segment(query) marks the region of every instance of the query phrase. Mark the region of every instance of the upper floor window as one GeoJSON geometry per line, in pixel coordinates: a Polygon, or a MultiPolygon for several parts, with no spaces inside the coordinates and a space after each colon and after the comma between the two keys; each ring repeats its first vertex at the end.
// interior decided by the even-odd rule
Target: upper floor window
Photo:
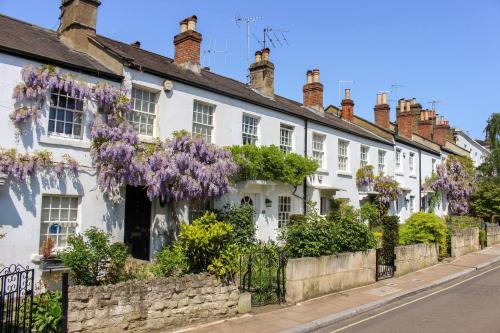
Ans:
{"type": "Polygon", "coordinates": [[[378,153],[378,172],[380,176],[386,172],[386,168],[385,159],[386,152],[382,150],[379,150],[378,153]]]}
{"type": "Polygon", "coordinates": [[[57,135],[66,136],[74,138],[82,138],[83,110],[83,100],[70,97],[64,92],[60,90],[51,92],[50,108],[49,112],[48,133],[57,135]]]}
{"type": "Polygon", "coordinates": [[[432,171],[433,173],[436,169],[436,159],[432,159],[432,171]]]}
{"type": "Polygon", "coordinates": [[[70,235],[76,234],[77,221],[78,215],[78,197],[73,196],[53,195],[43,195],[42,200],[41,225],[40,240],[40,246],[42,246],[43,242],[50,238],[53,240],[55,249],[67,246],[67,240],[70,235]]]}
{"type": "Polygon", "coordinates": [[[313,159],[317,162],[320,168],[324,168],[325,167],[324,162],[324,143],[325,137],[326,136],[315,133],[313,133],[312,140],[312,155],[313,159]]]}
{"type": "Polygon", "coordinates": [[[401,154],[401,149],[396,149],[395,164],[396,162],[396,171],[398,172],[402,172],[401,154]]]}
{"type": "Polygon", "coordinates": [[[213,120],[213,115],[215,107],[212,105],[204,103],[198,101],[194,101],[193,112],[193,127],[192,132],[194,136],[199,136],[207,142],[212,142],[213,120]]]}
{"type": "Polygon", "coordinates": [[[280,127],[280,148],[284,153],[288,153],[292,151],[293,149],[293,132],[294,128],[291,126],[283,124],[281,124],[280,127]]]}
{"type": "Polygon", "coordinates": [[[349,142],[344,140],[339,139],[338,142],[338,167],[339,171],[342,171],[347,172],[349,169],[349,152],[348,150],[349,146],[349,142]]]}
{"type": "Polygon", "coordinates": [[[243,114],[242,123],[242,141],[243,145],[250,144],[255,145],[258,140],[258,127],[259,119],[256,117],[251,116],[246,114],[243,114]]]}
{"type": "Polygon", "coordinates": [[[132,109],[128,116],[129,121],[133,126],[136,132],[140,135],[153,136],[153,132],[156,115],[156,110],[157,94],[153,92],[133,87],[132,90],[132,109]]]}
{"type": "Polygon", "coordinates": [[[414,174],[415,172],[415,155],[414,153],[410,153],[409,156],[409,166],[410,174],[414,174]]]}
{"type": "Polygon", "coordinates": [[[369,154],[369,147],[365,146],[361,146],[360,149],[360,166],[363,167],[367,166],[369,163],[369,158],[368,160],[369,154]]]}

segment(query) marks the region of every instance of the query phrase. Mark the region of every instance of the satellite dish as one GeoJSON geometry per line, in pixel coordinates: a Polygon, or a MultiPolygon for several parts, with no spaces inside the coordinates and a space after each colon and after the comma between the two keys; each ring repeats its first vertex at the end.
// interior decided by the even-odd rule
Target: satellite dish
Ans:
{"type": "Polygon", "coordinates": [[[163,83],[163,87],[166,92],[170,92],[173,88],[173,84],[172,81],[168,80],[165,80],[163,83]]]}

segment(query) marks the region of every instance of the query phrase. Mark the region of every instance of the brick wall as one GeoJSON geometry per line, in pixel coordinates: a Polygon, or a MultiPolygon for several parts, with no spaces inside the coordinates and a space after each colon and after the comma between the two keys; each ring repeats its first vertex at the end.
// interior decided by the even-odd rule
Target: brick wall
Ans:
{"type": "Polygon", "coordinates": [[[323,108],[323,85],[318,82],[314,82],[316,83],[311,83],[304,85],[303,90],[303,105],[307,107],[311,107],[321,109],[323,108]]]}
{"type": "Polygon", "coordinates": [[[201,34],[197,32],[192,30],[188,30],[174,37],[175,52],[174,57],[174,63],[179,64],[189,62],[196,63],[200,63],[200,50],[202,38],[201,34]]]}
{"type": "Polygon", "coordinates": [[[390,109],[389,105],[385,104],[379,104],[381,105],[376,105],[374,109],[375,119],[375,123],[379,126],[388,129],[390,128],[390,109]]]}
{"type": "Polygon", "coordinates": [[[69,332],[94,332],[98,333],[111,332],[153,332],[157,331],[166,332],[195,323],[209,321],[235,315],[237,311],[240,294],[235,285],[224,285],[213,276],[206,274],[200,274],[174,278],[166,278],[138,281],[130,281],[113,285],[89,287],[81,286],[70,287],[69,292],[68,322],[69,332]]]}

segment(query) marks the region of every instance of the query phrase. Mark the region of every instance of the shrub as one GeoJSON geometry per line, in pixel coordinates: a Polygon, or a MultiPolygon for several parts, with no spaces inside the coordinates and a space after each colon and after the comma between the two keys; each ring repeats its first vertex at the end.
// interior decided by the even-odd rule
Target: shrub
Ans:
{"type": "Polygon", "coordinates": [[[225,282],[229,282],[233,281],[239,269],[239,262],[240,254],[239,247],[235,244],[230,244],[223,250],[222,250],[218,257],[213,259],[211,263],[208,267],[208,271],[213,274],[218,276],[222,280],[225,282]]]}
{"type": "Polygon", "coordinates": [[[254,221],[255,213],[254,207],[248,204],[245,204],[240,206],[232,205],[226,205],[222,210],[217,212],[217,219],[225,222],[229,224],[233,227],[233,231],[235,236],[235,242],[242,245],[247,244],[253,243],[255,241],[256,225],[254,221]]]}
{"type": "Polygon", "coordinates": [[[468,228],[478,227],[480,230],[484,228],[484,221],[480,218],[475,217],[471,216],[457,216],[447,215],[445,219],[446,224],[451,232],[452,232],[468,228]]]}
{"type": "Polygon", "coordinates": [[[365,202],[360,208],[361,220],[366,223],[368,224],[369,228],[371,228],[376,227],[379,223],[379,218],[380,214],[379,210],[376,205],[370,202],[365,202]]]}
{"type": "Polygon", "coordinates": [[[399,216],[384,216],[382,219],[382,224],[381,226],[383,231],[382,238],[382,246],[387,252],[385,253],[393,252],[394,247],[399,244],[399,216]]]}
{"type": "Polygon", "coordinates": [[[470,205],[474,214],[490,221],[492,220],[492,217],[500,215],[500,183],[493,178],[485,178],[477,183],[477,187],[476,191],[472,194],[471,201],[470,205]]]}
{"type": "Polygon", "coordinates": [[[69,248],[61,253],[60,257],[65,266],[69,268],[73,280],[76,285],[85,285],[89,286],[116,283],[124,279],[125,275],[124,268],[125,262],[127,258],[127,247],[122,243],[110,243],[110,235],[99,229],[93,227],[85,231],[83,235],[76,235],[68,237],[68,242],[69,248]]]}
{"type": "Polygon", "coordinates": [[[187,258],[185,257],[181,247],[177,245],[170,247],[166,246],[160,251],[156,253],[155,259],[151,270],[154,275],[158,277],[179,276],[186,272],[188,268],[187,258]]]}
{"type": "Polygon", "coordinates": [[[61,303],[62,295],[60,291],[51,292],[50,291],[37,295],[33,299],[33,308],[32,317],[33,327],[36,332],[51,333],[60,332],[60,327],[62,320],[62,308],[61,303]]]}
{"type": "Polygon", "coordinates": [[[399,228],[399,240],[401,245],[406,245],[418,243],[438,243],[440,247],[440,254],[442,257],[446,256],[447,250],[447,227],[443,220],[434,214],[430,213],[419,212],[411,215],[409,219],[399,228]]]}
{"type": "Polygon", "coordinates": [[[128,256],[124,266],[125,278],[127,280],[143,280],[154,277],[153,268],[154,264],[148,261],[141,260],[133,258],[134,257],[128,256]]]}
{"type": "Polygon", "coordinates": [[[285,251],[288,257],[292,258],[309,257],[315,257],[334,254],[334,253],[366,250],[375,246],[376,242],[375,238],[366,225],[362,222],[358,211],[348,206],[343,206],[343,208],[332,212],[327,218],[318,215],[314,210],[310,210],[302,222],[290,224],[282,229],[281,239],[285,241],[285,251]]]}

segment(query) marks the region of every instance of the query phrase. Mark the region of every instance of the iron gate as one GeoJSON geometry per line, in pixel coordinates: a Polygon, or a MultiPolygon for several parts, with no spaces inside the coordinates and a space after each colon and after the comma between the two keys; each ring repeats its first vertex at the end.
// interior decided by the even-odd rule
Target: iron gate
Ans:
{"type": "Polygon", "coordinates": [[[239,287],[241,291],[251,293],[252,306],[257,306],[285,302],[285,278],[286,258],[284,253],[270,247],[262,246],[257,249],[253,249],[243,254],[240,258],[240,283],[239,287]]]}
{"type": "Polygon", "coordinates": [[[381,279],[389,278],[393,277],[396,269],[395,264],[395,257],[394,248],[376,248],[376,279],[377,281],[381,279]]]}
{"type": "Polygon", "coordinates": [[[0,292],[1,296],[0,301],[0,333],[8,333],[31,332],[34,277],[34,270],[20,265],[11,265],[0,270],[0,292]]]}

